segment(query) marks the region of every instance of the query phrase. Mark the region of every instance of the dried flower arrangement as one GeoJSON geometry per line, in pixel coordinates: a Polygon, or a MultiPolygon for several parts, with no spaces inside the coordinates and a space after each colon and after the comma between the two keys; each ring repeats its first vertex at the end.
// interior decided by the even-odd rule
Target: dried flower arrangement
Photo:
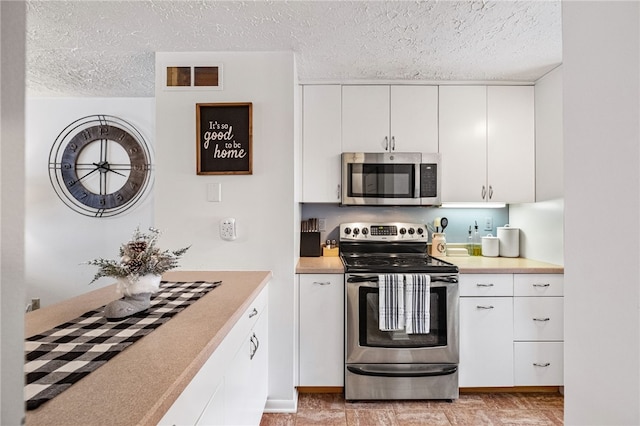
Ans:
{"type": "Polygon", "coordinates": [[[88,265],[99,266],[99,270],[94,277],[91,283],[103,277],[126,278],[133,283],[137,281],[143,275],[160,275],[164,272],[179,266],[178,260],[190,247],[186,247],[175,251],[161,250],[155,246],[161,232],[154,228],[149,228],[150,233],[143,233],[137,228],[134,233],[131,240],[121,245],[119,252],[120,260],[115,260],[99,258],[87,262],[88,265]]]}

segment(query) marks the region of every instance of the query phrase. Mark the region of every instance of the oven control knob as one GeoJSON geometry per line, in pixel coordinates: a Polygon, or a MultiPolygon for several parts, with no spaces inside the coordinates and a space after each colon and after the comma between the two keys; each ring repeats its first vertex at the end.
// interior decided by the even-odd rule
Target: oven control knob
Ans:
{"type": "Polygon", "coordinates": [[[406,230],[404,227],[399,230],[401,231],[399,231],[401,235],[402,235],[406,234],[406,230]]]}
{"type": "Polygon", "coordinates": [[[409,228],[408,233],[411,235],[413,235],[415,232],[414,228],[409,228]]]}
{"type": "Polygon", "coordinates": [[[353,234],[356,235],[360,234],[359,233],[359,229],[358,228],[354,228],[353,230],[353,234]]]}
{"type": "Polygon", "coordinates": [[[367,229],[366,227],[362,229],[362,233],[363,235],[367,235],[368,233],[368,227],[367,229]]]}
{"type": "Polygon", "coordinates": [[[351,229],[348,227],[347,226],[344,230],[344,232],[347,236],[348,235],[351,233],[351,229]]]}
{"type": "Polygon", "coordinates": [[[424,231],[423,228],[418,228],[417,231],[418,234],[421,235],[425,232],[424,231]]]}

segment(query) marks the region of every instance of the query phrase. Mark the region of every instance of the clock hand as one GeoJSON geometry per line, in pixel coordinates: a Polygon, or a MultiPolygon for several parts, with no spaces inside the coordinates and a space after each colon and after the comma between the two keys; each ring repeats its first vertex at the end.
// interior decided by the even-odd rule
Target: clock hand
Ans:
{"type": "Polygon", "coordinates": [[[99,170],[99,167],[96,167],[96,168],[74,181],[73,184],[80,182],[82,180],[93,173],[99,170]]]}

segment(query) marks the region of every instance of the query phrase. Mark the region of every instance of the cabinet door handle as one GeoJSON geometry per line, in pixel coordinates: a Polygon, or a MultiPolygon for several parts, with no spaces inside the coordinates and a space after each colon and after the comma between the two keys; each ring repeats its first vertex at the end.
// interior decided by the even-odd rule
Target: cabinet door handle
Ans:
{"type": "Polygon", "coordinates": [[[533,321],[545,322],[550,321],[550,318],[548,317],[544,318],[533,318],[533,321]]]}
{"type": "Polygon", "coordinates": [[[482,187],[481,196],[483,200],[485,199],[486,195],[486,188],[484,184],[482,187]]]}
{"type": "Polygon", "coordinates": [[[494,309],[494,306],[490,305],[477,305],[477,309],[484,309],[482,310],[494,309]]]}
{"type": "Polygon", "coordinates": [[[250,355],[250,359],[252,360],[256,353],[260,345],[259,339],[257,337],[255,333],[254,332],[251,338],[250,337],[250,342],[251,342],[253,346],[252,351],[250,355]]]}
{"type": "Polygon", "coordinates": [[[533,366],[538,367],[546,367],[550,366],[550,363],[546,362],[547,363],[535,363],[534,361],[533,366]]]}
{"type": "Polygon", "coordinates": [[[384,141],[384,148],[385,150],[389,150],[389,140],[388,136],[385,136],[384,141]]]}
{"type": "Polygon", "coordinates": [[[257,309],[255,308],[254,307],[252,311],[249,315],[249,318],[251,318],[257,315],[258,313],[257,309]]]}
{"type": "Polygon", "coordinates": [[[390,151],[395,151],[395,136],[392,136],[391,139],[391,147],[390,151]]]}
{"type": "Polygon", "coordinates": [[[492,199],[493,194],[493,190],[491,184],[489,187],[489,200],[492,199]]]}
{"type": "Polygon", "coordinates": [[[319,285],[324,286],[332,284],[328,281],[322,282],[314,281],[313,284],[315,285],[319,285]]]}
{"type": "Polygon", "coordinates": [[[550,285],[550,283],[535,283],[531,285],[533,285],[533,287],[549,287],[550,285]]]}
{"type": "Polygon", "coordinates": [[[495,285],[492,283],[476,283],[477,287],[492,287],[495,285]]]}
{"type": "Polygon", "coordinates": [[[340,184],[337,185],[336,198],[338,200],[340,200],[340,196],[341,188],[340,184]]]}

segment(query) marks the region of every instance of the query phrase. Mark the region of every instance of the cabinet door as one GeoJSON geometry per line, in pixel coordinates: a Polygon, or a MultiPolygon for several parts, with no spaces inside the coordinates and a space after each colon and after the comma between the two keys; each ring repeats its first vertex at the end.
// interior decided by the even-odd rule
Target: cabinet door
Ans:
{"type": "Polygon", "coordinates": [[[442,155],[442,202],[477,202],[486,201],[483,197],[487,190],[486,183],[487,176],[486,121],[487,102],[485,86],[440,86],[439,91],[439,151],[442,155]]]}
{"type": "Polygon", "coordinates": [[[344,275],[338,274],[301,274],[299,280],[299,386],[344,386],[344,275]]]}
{"type": "Polygon", "coordinates": [[[391,102],[390,111],[391,115],[390,124],[391,147],[394,152],[417,152],[434,153],[438,152],[438,86],[431,86],[409,85],[407,86],[391,86],[390,90],[391,102]]]}
{"type": "Polygon", "coordinates": [[[389,123],[390,111],[389,86],[356,85],[350,86],[342,86],[342,152],[385,152],[389,145],[389,123]]]}
{"type": "Polygon", "coordinates": [[[246,408],[247,424],[259,424],[263,413],[268,393],[268,309],[263,311],[251,334],[250,343],[253,357],[250,356],[250,380],[247,384],[247,403],[246,408]]]}
{"type": "Polygon", "coordinates": [[[513,386],[514,381],[513,360],[513,306],[511,297],[460,297],[460,346],[459,383],[461,387],[492,387],[513,386]]]}
{"type": "Polygon", "coordinates": [[[488,138],[487,167],[488,173],[489,201],[512,203],[535,202],[535,183],[534,88],[530,86],[488,86],[487,110],[488,124],[487,132],[488,138]]]}
{"type": "Polygon", "coordinates": [[[341,155],[341,85],[305,85],[303,89],[303,143],[302,154],[303,158],[302,167],[302,202],[318,202],[335,203],[340,201],[341,155]]]}

